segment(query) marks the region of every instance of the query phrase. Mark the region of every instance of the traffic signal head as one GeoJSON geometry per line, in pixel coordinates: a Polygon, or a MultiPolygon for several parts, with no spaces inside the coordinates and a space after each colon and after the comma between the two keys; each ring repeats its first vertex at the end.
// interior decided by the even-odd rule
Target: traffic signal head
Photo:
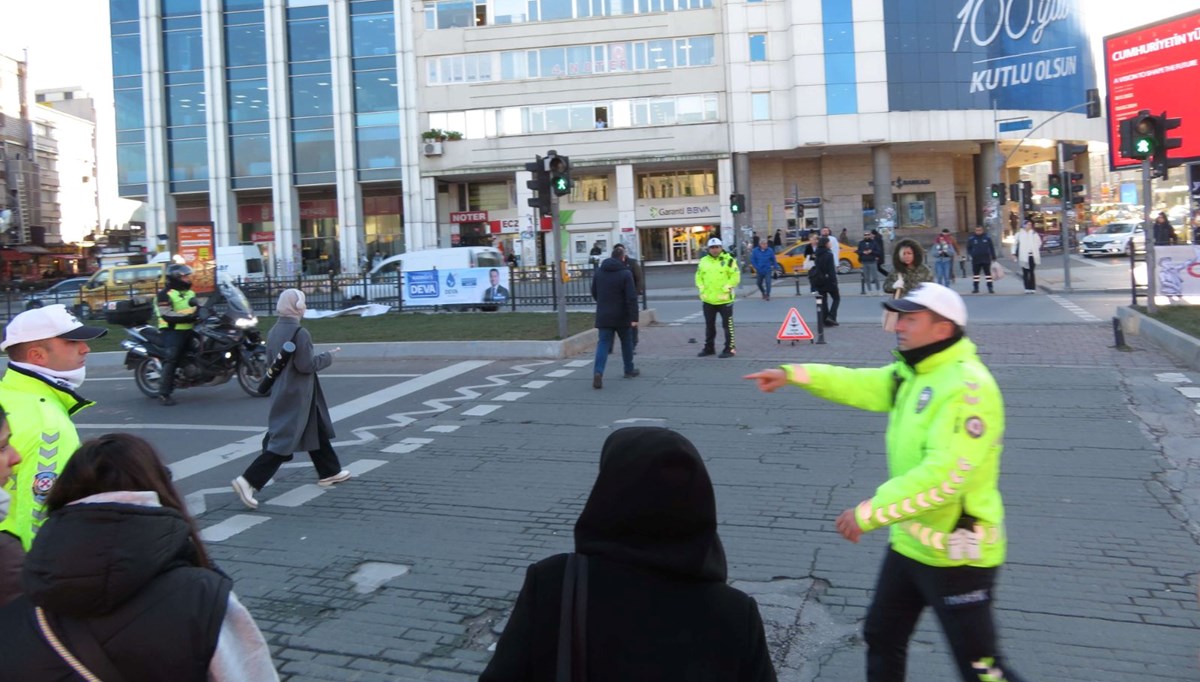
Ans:
{"type": "Polygon", "coordinates": [[[569,157],[554,154],[546,157],[545,162],[546,167],[549,173],[549,179],[550,189],[558,196],[562,196],[570,193],[572,185],[570,177],[570,168],[569,157]]]}
{"type": "Polygon", "coordinates": [[[1050,198],[1057,199],[1061,199],[1063,194],[1062,179],[1060,174],[1049,174],[1048,179],[1048,194],[1050,198]]]}
{"type": "Polygon", "coordinates": [[[1021,181],[1022,191],[1022,206],[1024,211],[1028,212],[1032,211],[1034,207],[1033,200],[1033,194],[1032,181],[1021,181]]]}
{"type": "Polygon", "coordinates": [[[1157,129],[1157,137],[1153,155],[1153,162],[1160,170],[1160,177],[1165,179],[1167,175],[1167,169],[1178,163],[1172,163],[1168,157],[1168,150],[1180,147],[1182,143],[1182,138],[1168,138],[1168,132],[1180,126],[1181,118],[1168,118],[1165,111],[1160,116],[1156,117],[1157,129]]]}
{"type": "Polygon", "coordinates": [[[1158,117],[1146,113],[1137,115],[1133,120],[1132,128],[1133,136],[1133,158],[1144,159],[1154,156],[1160,144],[1161,134],[1160,129],[1161,125],[1158,117]]]}
{"type": "Polygon", "coordinates": [[[739,193],[734,193],[730,195],[730,209],[732,213],[737,214],[744,212],[745,207],[744,196],[739,193]]]}
{"type": "Polygon", "coordinates": [[[538,210],[542,215],[547,216],[551,215],[549,184],[549,175],[546,169],[545,161],[542,156],[537,155],[534,162],[526,163],[524,168],[533,174],[533,178],[526,182],[527,188],[533,191],[534,196],[527,200],[528,205],[538,210]]]}
{"type": "Polygon", "coordinates": [[[1005,185],[1002,183],[995,183],[990,186],[990,193],[991,197],[1001,203],[1005,203],[1007,200],[1005,189],[1005,185]]]}
{"type": "Polygon", "coordinates": [[[1070,203],[1074,205],[1079,205],[1086,202],[1086,187],[1082,184],[1085,176],[1081,173],[1075,172],[1071,172],[1068,176],[1068,183],[1067,192],[1070,199],[1070,203]]]}

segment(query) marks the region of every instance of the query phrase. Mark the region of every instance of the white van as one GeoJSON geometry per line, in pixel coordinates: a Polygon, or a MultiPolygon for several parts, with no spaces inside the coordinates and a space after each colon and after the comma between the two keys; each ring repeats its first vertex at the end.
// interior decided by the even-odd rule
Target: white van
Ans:
{"type": "Polygon", "coordinates": [[[402,270],[406,272],[435,269],[440,270],[470,268],[496,268],[505,266],[503,254],[498,249],[491,247],[466,246],[450,248],[421,250],[391,256],[372,268],[365,278],[351,285],[340,287],[344,299],[355,303],[368,302],[389,303],[395,305],[398,291],[397,274],[402,270]]]}
{"type": "Polygon", "coordinates": [[[253,245],[235,245],[216,247],[216,258],[218,275],[225,274],[234,279],[240,278],[244,281],[260,280],[265,278],[265,268],[261,253],[258,247],[253,245]]]}

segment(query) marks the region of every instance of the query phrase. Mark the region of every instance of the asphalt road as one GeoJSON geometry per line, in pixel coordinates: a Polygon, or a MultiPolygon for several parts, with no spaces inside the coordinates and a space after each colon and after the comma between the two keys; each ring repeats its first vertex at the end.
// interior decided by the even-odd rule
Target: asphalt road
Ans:
{"type": "MultiPolygon", "coordinates": [[[[790,302],[781,296],[769,302],[747,299],[738,304],[738,357],[696,359],[702,325],[692,300],[656,302],[665,323],[643,329],[637,361],[643,376],[625,381],[611,362],[604,390],[591,389],[591,356],[554,360],[449,360],[339,361],[321,376],[339,430],[335,445],[355,478],[330,490],[318,489],[308,460],[301,454],[260,495],[260,510],[246,511],[227,486],[258,450],[267,406],[231,385],[178,392],[179,406],[165,409],[139,394],[127,373],[117,368],[92,371],[82,393],[101,402],[76,418],[85,437],[121,428],[146,436],[164,452],[215,556],[266,633],[285,680],[474,680],[485,665],[529,562],[571,548],[572,527],[594,479],[600,445],[611,429],[630,424],[662,424],[679,430],[698,444],[714,480],[731,581],[759,599],[781,680],[836,682],[862,678],[861,622],[885,544],[883,533],[869,534],[860,546],[841,542],[831,525],[838,512],[866,497],[883,478],[883,417],[822,403],[795,390],[765,397],[739,377],[755,369],[795,360],[867,365],[886,362],[891,341],[878,327],[878,298],[847,297],[842,327],[829,331],[825,345],[774,343],[775,331],[790,302]]],[[[997,376],[1009,407],[1003,485],[1009,513],[1010,559],[1000,578],[998,613],[1005,653],[1027,679],[1088,682],[1198,679],[1195,580],[1200,561],[1194,444],[1200,435],[1200,378],[1149,345],[1124,352],[1111,348],[1111,305],[1100,295],[999,295],[969,297],[973,336],[997,376]],[[1062,303],[1074,304],[1097,320],[1088,320],[1062,303]]],[[[909,679],[954,680],[942,635],[926,616],[912,643],[909,679]]]]}

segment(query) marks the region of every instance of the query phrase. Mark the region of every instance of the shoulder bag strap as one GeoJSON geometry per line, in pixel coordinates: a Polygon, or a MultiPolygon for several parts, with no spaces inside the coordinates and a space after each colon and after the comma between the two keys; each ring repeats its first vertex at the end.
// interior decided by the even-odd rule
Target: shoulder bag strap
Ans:
{"type": "Polygon", "coordinates": [[[576,583],[576,575],[577,553],[568,554],[562,584],[563,588],[560,607],[559,634],[557,652],[556,674],[555,678],[556,682],[572,682],[573,665],[572,660],[574,612],[574,602],[576,583]]]}
{"type": "MultiPolygon", "coordinates": [[[[35,607],[36,618],[41,632],[52,649],[81,677],[87,682],[102,682],[102,679],[92,672],[80,661],[73,654],[60,640],[51,626],[46,612],[40,607],[35,607]]],[[[104,673],[106,682],[125,682],[125,678],[117,670],[93,635],[82,626],[69,628],[76,636],[73,641],[88,653],[93,665],[104,673]]]]}
{"type": "Polygon", "coordinates": [[[574,554],[577,557],[574,618],[572,645],[573,654],[572,659],[572,682],[587,682],[587,633],[586,629],[587,611],[587,601],[588,565],[586,555],[574,554]]]}

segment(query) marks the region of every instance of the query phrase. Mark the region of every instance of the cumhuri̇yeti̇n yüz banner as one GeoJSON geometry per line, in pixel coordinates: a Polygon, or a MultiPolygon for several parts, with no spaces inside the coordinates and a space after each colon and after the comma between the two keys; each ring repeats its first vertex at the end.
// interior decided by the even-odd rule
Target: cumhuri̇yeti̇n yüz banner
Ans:
{"type": "Polygon", "coordinates": [[[508,267],[472,268],[437,270],[416,270],[403,272],[405,305],[417,306],[480,304],[481,303],[503,305],[510,302],[511,292],[508,267]]]}

